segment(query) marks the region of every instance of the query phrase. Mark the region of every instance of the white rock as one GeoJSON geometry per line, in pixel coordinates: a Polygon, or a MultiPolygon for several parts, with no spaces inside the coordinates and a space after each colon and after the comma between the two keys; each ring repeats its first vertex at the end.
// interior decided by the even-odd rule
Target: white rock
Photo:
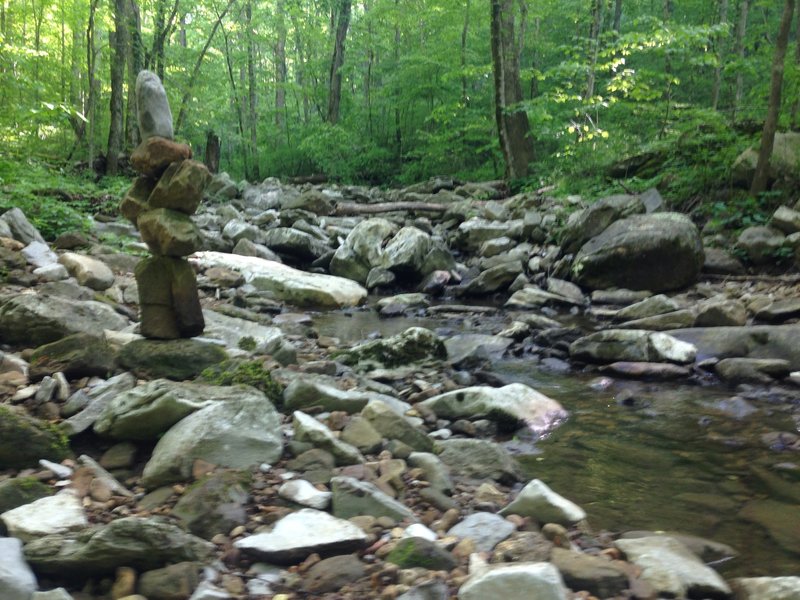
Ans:
{"type": "Polygon", "coordinates": [[[364,458],[355,447],[342,441],[335,437],[328,427],[313,417],[306,414],[301,411],[294,411],[293,416],[293,425],[295,440],[300,441],[307,441],[319,448],[331,453],[334,457],[338,465],[358,464],[364,462],[364,458]]]}
{"type": "Polygon", "coordinates": [[[233,600],[234,597],[224,590],[215,586],[208,582],[204,581],[196,588],[188,600],[233,600]]]}
{"type": "Polygon", "coordinates": [[[0,538],[0,597],[4,600],[30,600],[31,596],[37,587],[37,582],[34,574],[25,560],[22,548],[22,542],[15,538],[0,538]]]}
{"type": "Polygon", "coordinates": [[[191,261],[203,268],[218,266],[234,270],[243,275],[247,283],[260,290],[271,291],[281,300],[297,306],[313,306],[329,308],[338,308],[358,305],[367,297],[367,290],[353,281],[344,278],[328,275],[308,273],[294,269],[283,264],[255,257],[228,254],[217,252],[199,252],[190,257],[191,261]]]}
{"type": "Polygon", "coordinates": [[[465,539],[472,539],[478,552],[490,552],[499,543],[513,534],[517,527],[497,514],[479,511],[471,514],[448,530],[447,535],[465,539]]]}
{"type": "Polygon", "coordinates": [[[567,600],[567,590],[557,568],[549,563],[520,563],[513,565],[493,568],[472,577],[460,588],[458,596],[461,600],[493,600],[497,599],[508,600],[567,600]]]}
{"type": "Polygon", "coordinates": [[[84,529],[88,527],[89,523],[80,500],[71,490],[65,490],[53,496],[46,497],[3,513],[0,518],[5,524],[9,534],[26,542],[46,535],[84,529]]]}
{"type": "Polygon", "coordinates": [[[161,81],[157,75],[150,71],[144,70],[139,72],[136,81],[135,90],[137,102],[137,116],[142,142],[153,136],[157,136],[173,140],[173,127],[172,116],[165,90],[161,81]]]}
{"type": "Polygon", "coordinates": [[[29,264],[37,268],[47,267],[58,263],[58,255],[50,249],[47,243],[37,241],[33,241],[26,246],[21,252],[29,264]]]}
{"type": "Polygon", "coordinates": [[[61,479],[66,479],[72,476],[73,470],[69,467],[44,459],[40,459],[39,464],[46,469],[50,470],[57,477],[61,479]]]}
{"type": "Polygon", "coordinates": [[[289,480],[281,486],[278,491],[279,496],[283,498],[310,508],[321,510],[325,509],[329,506],[331,499],[331,492],[320,491],[309,482],[303,479],[289,480]]]}
{"type": "Polygon", "coordinates": [[[534,479],[526,485],[512,502],[500,511],[501,515],[515,514],[532,517],[542,524],[550,522],[566,525],[570,525],[587,518],[584,510],[574,503],[556,493],[540,480],[534,479]]]}
{"type": "Polygon", "coordinates": [[[731,589],[716,571],[707,566],[685,546],[673,538],[662,536],[651,536],[641,538],[616,540],[615,546],[623,552],[629,561],[642,569],[641,578],[648,582],[661,595],[680,598],[731,595],[731,589]]]}
{"type": "Polygon", "coordinates": [[[736,593],[737,600],[800,600],[800,576],[787,576],[785,577],[767,577],[739,578],[732,580],[732,585],[736,593]]]}
{"type": "Polygon", "coordinates": [[[109,288],[114,284],[115,276],[109,267],[101,261],[94,258],[75,253],[67,253],[62,255],[58,260],[80,284],[95,290],[101,291],[109,288]]]}
{"type": "Polygon", "coordinates": [[[366,543],[367,534],[351,522],[331,516],[327,513],[311,509],[302,509],[285,517],[277,522],[271,532],[254,535],[234,542],[235,547],[260,559],[282,563],[293,563],[306,557],[315,552],[319,553],[336,550],[340,553],[346,553],[360,548],[366,543]]]}
{"type": "Polygon", "coordinates": [[[403,537],[419,537],[434,542],[438,539],[438,535],[433,531],[421,523],[415,523],[409,526],[404,530],[403,537]]]}
{"type": "Polygon", "coordinates": [[[68,593],[64,588],[57,588],[52,590],[34,593],[30,600],[73,600],[73,596],[68,593]]]}
{"type": "Polygon", "coordinates": [[[240,341],[247,336],[255,341],[255,352],[263,354],[273,354],[285,344],[283,333],[279,328],[266,326],[250,321],[229,316],[206,309],[202,311],[205,322],[204,336],[213,339],[222,340],[228,348],[237,348],[240,341]]]}
{"type": "Polygon", "coordinates": [[[669,334],[658,332],[650,333],[649,339],[650,345],[657,357],[664,361],[685,364],[694,362],[697,354],[697,349],[693,344],[679,340],[669,334]]]}

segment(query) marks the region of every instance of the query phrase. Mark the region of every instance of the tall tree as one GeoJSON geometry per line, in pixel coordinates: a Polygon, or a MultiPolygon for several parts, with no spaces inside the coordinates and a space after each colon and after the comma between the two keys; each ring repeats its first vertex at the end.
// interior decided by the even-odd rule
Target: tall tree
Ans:
{"type": "Polygon", "coordinates": [[[623,0],[615,0],[614,9],[614,13],[612,29],[615,33],[619,34],[620,30],[622,13],[623,12],[622,7],[623,0]]]}
{"type": "Polygon", "coordinates": [[[340,0],[337,14],[333,53],[331,61],[329,79],[329,89],[327,119],[329,123],[335,124],[339,121],[341,100],[342,76],[341,70],[344,63],[345,44],[351,16],[351,0],[340,0]]]}
{"type": "Polygon", "coordinates": [[[719,0],[719,11],[718,22],[726,31],[717,36],[716,43],[717,44],[716,53],[717,64],[715,68],[713,85],[712,90],[712,110],[717,110],[719,103],[722,77],[724,54],[724,45],[728,35],[727,27],[728,23],[728,16],[729,0],[719,0]]]}
{"type": "Polygon", "coordinates": [[[732,107],[732,120],[735,121],[743,97],[744,89],[744,77],[742,68],[745,58],[745,39],[747,31],[749,7],[750,0],[740,0],[739,11],[735,40],[736,52],[739,62],[739,68],[737,73],[734,100],[732,107]]]}
{"type": "Polygon", "coordinates": [[[770,91],[767,113],[762,134],[761,142],[756,169],[750,191],[754,195],[764,191],[767,185],[769,166],[774,144],[780,110],[784,75],[784,65],[787,51],[795,0],[785,0],[784,7],[780,23],[778,36],[776,42],[774,59],[772,65],[770,91]]]}
{"type": "MultiPolygon", "coordinates": [[[[795,11],[797,24],[796,31],[795,54],[795,67],[800,73],[800,0],[798,0],[795,11]]],[[[791,130],[796,131],[800,128],[800,93],[796,93],[795,99],[792,105],[790,123],[791,130]]]]}
{"type": "Polygon", "coordinates": [[[141,22],[140,10],[137,0],[129,0],[126,13],[128,18],[128,35],[127,78],[128,84],[127,105],[125,125],[126,138],[131,148],[137,146],[140,140],[136,110],[135,85],[136,79],[144,64],[144,49],[142,41],[141,22]]]}
{"type": "Polygon", "coordinates": [[[286,90],[287,78],[286,41],[287,34],[286,21],[286,9],[285,0],[277,0],[275,15],[276,23],[276,37],[274,54],[275,60],[275,79],[276,83],[275,92],[275,124],[279,131],[283,131],[286,126],[286,90]]]}
{"type": "Polygon", "coordinates": [[[128,40],[127,0],[114,0],[114,17],[115,29],[110,38],[113,53],[110,62],[110,80],[111,86],[110,109],[110,123],[107,150],[107,174],[116,175],[118,171],[118,163],[119,155],[123,145],[122,140],[123,136],[124,80],[128,40]]]}
{"type": "Polygon", "coordinates": [[[260,174],[257,144],[258,121],[257,110],[256,78],[255,73],[255,47],[253,26],[252,19],[252,0],[248,0],[245,5],[247,52],[248,96],[248,121],[250,152],[252,159],[251,175],[253,180],[260,180],[260,174]]]}
{"type": "Polygon", "coordinates": [[[513,0],[491,0],[491,44],[495,93],[495,113],[500,145],[506,164],[506,176],[511,179],[527,177],[529,164],[534,160],[534,151],[527,114],[517,105],[523,100],[519,71],[518,54],[514,32],[515,17],[513,0]]]}
{"type": "Polygon", "coordinates": [[[600,36],[602,32],[605,9],[605,0],[592,0],[592,20],[589,38],[589,64],[586,88],[584,94],[584,99],[591,99],[594,95],[597,63],[600,47],[600,36]]]}

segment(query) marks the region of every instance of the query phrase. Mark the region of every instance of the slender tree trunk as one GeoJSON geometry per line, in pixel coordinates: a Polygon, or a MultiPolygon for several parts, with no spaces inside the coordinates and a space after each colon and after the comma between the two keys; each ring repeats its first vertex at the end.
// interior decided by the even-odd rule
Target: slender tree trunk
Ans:
{"type": "Polygon", "coordinates": [[[340,0],[332,58],[329,77],[329,98],[327,116],[327,121],[332,124],[336,124],[339,120],[341,99],[342,75],[341,70],[344,63],[345,43],[351,15],[351,0],[340,0]]]}
{"type": "Polygon", "coordinates": [[[527,114],[515,106],[523,99],[522,95],[514,31],[514,0],[491,0],[491,43],[495,90],[495,112],[500,145],[506,164],[506,177],[510,179],[527,177],[529,164],[534,158],[534,151],[527,114]]]}
{"type": "Polygon", "coordinates": [[[208,131],[207,134],[205,152],[204,163],[211,173],[216,173],[219,171],[220,155],[220,138],[212,131],[208,131]]]}
{"type": "MultiPolygon", "coordinates": [[[[225,16],[236,0],[229,0],[224,10],[218,15],[211,32],[195,63],[185,92],[182,98],[179,111],[174,130],[176,135],[180,129],[184,120],[193,89],[200,71],[204,57],[208,50],[218,29],[219,29],[225,16]]],[[[229,52],[226,53],[226,60],[230,60],[229,52]]],[[[226,50],[227,52],[227,35],[225,35],[226,43],[226,50]]]]}
{"type": "MultiPolygon", "coordinates": [[[[745,57],[745,44],[744,44],[747,28],[748,20],[749,4],[750,0],[740,0],[739,15],[736,32],[736,52],[740,65],[743,64],[745,57]]],[[[744,88],[744,78],[740,67],[737,74],[734,100],[732,108],[732,121],[736,121],[738,111],[740,107],[743,96],[744,88]]]]}
{"type": "Polygon", "coordinates": [[[539,96],[540,53],[538,49],[541,31],[541,18],[537,16],[534,20],[534,41],[531,61],[531,65],[533,72],[530,82],[530,89],[529,91],[531,100],[539,96]]]}
{"type": "Polygon", "coordinates": [[[275,89],[275,124],[279,131],[283,131],[286,126],[286,95],[287,73],[286,48],[286,9],[284,0],[278,0],[276,7],[276,21],[277,37],[275,45],[276,91],[275,89]]]}
{"type": "MultiPolygon", "coordinates": [[[[239,137],[242,150],[242,157],[245,174],[249,174],[249,168],[248,145],[246,141],[244,118],[242,104],[236,85],[229,41],[229,37],[223,26],[222,31],[225,49],[225,56],[227,71],[232,92],[232,97],[236,112],[239,137]]],[[[218,23],[222,22],[220,17],[218,23]]],[[[230,5],[236,0],[232,0],[230,5]]]]}
{"type": "MultiPolygon", "coordinates": [[[[792,105],[791,114],[790,127],[792,131],[797,131],[800,127],[800,90],[795,92],[795,99],[792,105]]],[[[796,18],[797,24],[796,31],[795,54],[795,64],[797,69],[800,70],[800,0],[798,0],[796,8],[796,18]]]]}
{"type": "Polygon", "coordinates": [[[295,82],[302,96],[301,102],[298,102],[298,110],[302,104],[302,120],[303,124],[307,124],[310,116],[310,104],[308,92],[305,86],[306,81],[305,74],[306,65],[305,48],[301,34],[301,29],[300,24],[294,12],[290,11],[289,15],[292,23],[292,27],[294,31],[295,49],[297,56],[295,68],[295,82]]]}
{"type": "Polygon", "coordinates": [[[128,40],[127,0],[114,0],[114,16],[115,30],[110,39],[113,53],[110,62],[111,97],[110,102],[110,123],[108,140],[107,163],[107,174],[116,175],[118,171],[118,158],[123,145],[122,140],[123,136],[124,80],[128,40]]]}
{"type": "Polygon", "coordinates": [[[250,154],[252,158],[252,177],[256,182],[261,180],[258,156],[257,137],[257,127],[258,123],[255,68],[255,56],[254,35],[252,21],[252,0],[248,0],[245,6],[245,13],[247,33],[247,65],[248,87],[248,119],[250,142],[250,154]]]}
{"type": "Polygon", "coordinates": [[[469,96],[467,91],[468,81],[466,72],[467,58],[467,42],[470,22],[471,0],[466,0],[462,30],[461,35],[461,44],[460,63],[462,74],[461,78],[462,98],[462,105],[466,107],[469,103],[469,96]]]}
{"type": "Polygon", "coordinates": [[[138,73],[142,70],[144,62],[144,48],[142,42],[140,10],[136,0],[128,0],[127,13],[128,20],[127,24],[129,41],[127,59],[127,104],[125,124],[125,137],[130,147],[136,147],[139,143],[140,139],[136,109],[135,84],[138,73]]]}
{"type": "Polygon", "coordinates": [[[180,0],[175,0],[169,15],[167,15],[167,0],[158,0],[156,7],[156,14],[154,24],[153,44],[146,64],[153,69],[162,81],[164,81],[166,45],[175,22],[179,6],[180,0]]]}
{"type": "Polygon", "coordinates": [[[763,130],[757,165],[750,192],[753,196],[766,190],[768,180],[769,164],[773,149],[775,135],[777,128],[781,104],[782,89],[784,74],[784,67],[792,21],[795,0],[785,0],[784,10],[781,19],[772,67],[770,91],[767,114],[763,130]]]}
{"type": "MultiPolygon", "coordinates": [[[[659,137],[663,137],[665,135],[671,116],[673,89],[673,70],[671,56],[668,47],[665,51],[665,63],[664,67],[667,78],[667,84],[664,96],[666,106],[662,126],[659,137]]],[[[672,17],[673,9],[672,0],[663,0],[663,19],[664,27],[668,27],[672,17]]]]}
{"type": "MultiPolygon", "coordinates": [[[[62,103],[67,103],[67,89],[66,82],[67,78],[66,55],[66,23],[65,4],[64,0],[59,3],[60,27],[61,27],[60,44],[60,99],[62,103]]],[[[0,7],[4,4],[5,0],[0,0],[0,7]]]]}
{"type": "Polygon", "coordinates": [[[89,17],[86,31],[87,75],[87,82],[88,86],[86,106],[84,112],[88,121],[87,127],[88,145],[88,160],[89,168],[92,168],[95,156],[95,145],[96,110],[98,85],[96,75],[98,53],[96,49],[96,31],[94,18],[99,0],[92,0],[89,7],[89,17]]]}
{"type": "Polygon", "coordinates": [[[187,48],[187,43],[186,20],[186,14],[184,13],[180,15],[179,22],[179,42],[182,48],[187,48]]]}
{"type": "Polygon", "coordinates": [[[613,23],[612,28],[615,33],[619,34],[620,30],[622,13],[622,6],[623,0],[615,0],[614,11],[613,23]]]}
{"type": "Polygon", "coordinates": [[[718,46],[716,54],[718,63],[715,69],[712,91],[712,110],[716,111],[718,109],[722,79],[723,62],[725,57],[724,46],[728,36],[727,28],[728,22],[728,16],[729,0],[719,0],[719,24],[725,27],[726,31],[717,37],[716,42],[718,46]]]}
{"type": "MultiPolygon", "coordinates": [[[[398,162],[402,160],[402,156],[403,148],[402,143],[403,139],[401,127],[401,113],[399,97],[399,91],[396,90],[394,104],[394,133],[395,151],[398,162]]],[[[399,22],[399,12],[400,0],[395,0],[395,9],[394,38],[394,48],[393,46],[395,68],[399,68],[400,56],[400,52],[401,32],[399,22]]]]}
{"type": "Polygon", "coordinates": [[[594,95],[596,76],[596,67],[599,53],[600,43],[600,36],[602,32],[604,13],[604,0],[592,0],[592,23],[590,32],[589,65],[587,83],[584,95],[585,100],[591,99],[594,95]]]}

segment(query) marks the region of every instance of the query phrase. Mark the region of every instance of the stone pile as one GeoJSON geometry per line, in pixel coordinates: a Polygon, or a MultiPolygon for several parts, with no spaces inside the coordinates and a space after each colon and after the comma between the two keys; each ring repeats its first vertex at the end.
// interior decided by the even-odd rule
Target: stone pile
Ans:
{"type": "Polygon", "coordinates": [[[185,257],[199,249],[201,241],[200,232],[190,216],[196,212],[211,176],[205,165],[191,159],[192,154],[190,146],[173,141],[172,117],[164,89],[158,77],[149,71],[142,71],[137,78],[136,91],[139,124],[142,142],[132,154],[131,163],[140,175],[125,195],[120,206],[120,212],[136,226],[152,255],[139,263],[135,270],[140,302],[140,333],[147,338],[164,339],[188,338],[201,334],[205,326],[194,271],[185,257]]]}

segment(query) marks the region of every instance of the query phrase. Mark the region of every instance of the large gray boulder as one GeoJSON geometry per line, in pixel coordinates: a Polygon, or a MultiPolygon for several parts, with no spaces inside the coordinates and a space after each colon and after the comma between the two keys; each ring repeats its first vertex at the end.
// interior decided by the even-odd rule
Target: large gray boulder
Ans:
{"type": "Polygon", "coordinates": [[[522,563],[506,566],[499,566],[485,570],[480,570],[468,579],[460,589],[458,597],[462,600],[486,600],[490,599],[517,600],[568,600],[568,591],[557,568],[549,563],[541,562],[539,563],[522,563]]]}
{"type": "Polygon", "coordinates": [[[245,256],[213,252],[201,252],[195,254],[190,260],[203,268],[222,267],[236,271],[243,275],[246,283],[253,285],[256,289],[272,292],[276,298],[287,303],[302,307],[339,308],[355,306],[361,303],[367,296],[367,290],[352,280],[342,277],[304,272],[279,263],[251,256],[245,256]]]}
{"type": "Polygon", "coordinates": [[[577,254],[572,266],[572,276],[578,284],[594,289],[602,289],[615,287],[658,292],[676,290],[696,282],[704,262],[704,256],[702,242],[697,228],[687,216],[676,213],[655,213],[647,215],[637,215],[614,222],[604,232],[588,241],[577,254]]]}
{"type": "Polygon", "coordinates": [[[385,367],[393,367],[404,366],[429,359],[444,360],[447,356],[447,351],[442,339],[432,331],[421,327],[413,327],[391,338],[368,341],[343,352],[337,358],[346,364],[364,367],[371,365],[381,365],[385,367]]]}
{"type": "Polygon", "coordinates": [[[586,518],[586,514],[584,510],[574,503],[555,492],[540,480],[534,479],[523,488],[512,502],[500,511],[501,516],[515,514],[532,518],[542,524],[551,523],[556,523],[564,525],[572,525],[586,518]]]}
{"type": "Polygon", "coordinates": [[[519,468],[514,458],[500,445],[487,440],[473,439],[450,439],[438,442],[437,447],[441,461],[448,467],[453,475],[479,480],[492,479],[502,482],[509,483],[518,479],[519,468]]]}
{"type": "Polygon", "coordinates": [[[336,517],[346,519],[361,515],[367,515],[377,517],[386,516],[398,522],[404,520],[416,521],[414,513],[402,503],[389,496],[372,483],[361,481],[351,477],[339,476],[331,479],[332,495],[332,512],[336,517]]]}
{"type": "Polygon", "coordinates": [[[782,231],[771,227],[763,226],[753,226],[745,229],[741,232],[736,242],[737,248],[744,252],[752,264],[757,265],[764,265],[776,262],[776,254],[783,246],[787,238],[782,231]]]}
{"type": "Polygon", "coordinates": [[[48,535],[83,530],[89,526],[89,522],[83,508],[81,500],[72,490],[64,490],[57,494],[39,499],[29,504],[20,506],[2,514],[0,518],[10,535],[26,542],[48,535]]]}
{"type": "Polygon", "coordinates": [[[165,90],[158,76],[150,71],[144,70],[138,74],[135,87],[137,112],[140,133],[142,141],[155,136],[173,140],[173,125],[171,112],[165,90]]]}
{"type": "MultiPolygon", "coordinates": [[[[800,132],[777,132],[775,136],[769,167],[769,176],[770,180],[783,179],[796,182],[800,180],[800,132]]],[[[733,165],[731,174],[734,183],[743,187],[750,187],[754,175],[758,158],[758,150],[754,148],[749,148],[738,156],[733,165]]]]}
{"type": "Polygon", "coordinates": [[[43,345],[75,333],[83,333],[97,334],[105,329],[120,330],[128,326],[128,320],[119,314],[109,305],[94,301],[76,301],[54,296],[45,296],[34,294],[0,295],[0,338],[4,343],[24,345],[29,347],[43,345]]]}
{"type": "Polygon", "coordinates": [[[266,231],[263,236],[263,244],[279,255],[301,261],[313,261],[332,251],[326,243],[306,232],[288,227],[277,227],[266,231]]]}
{"type": "Polygon", "coordinates": [[[260,463],[272,463],[280,457],[283,449],[283,440],[279,415],[266,396],[254,389],[240,388],[240,398],[228,401],[216,402],[189,415],[175,425],[160,439],[143,471],[143,486],[152,488],[190,478],[194,461],[198,459],[223,467],[238,468],[248,468],[260,463]]]}
{"type": "Polygon", "coordinates": [[[51,426],[47,423],[28,415],[27,412],[17,407],[0,405],[0,470],[12,468],[19,469],[36,466],[41,458],[59,462],[69,455],[68,445],[58,429],[51,426]]]}
{"type": "Polygon", "coordinates": [[[379,218],[363,220],[350,232],[345,240],[336,251],[330,263],[330,272],[335,275],[365,284],[370,270],[382,262],[382,249],[385,240],[392,236],[397,230],[397,226],[385,219],[379,218]]]}
{"type": "Polygon", "coordinates": [[[737,600],[797,600],[800,596],[800,576],[786,576],[784,577],[757,577],[732,579],[731,585],[736,595],[737,600]]]}
{"type": "Polygon", "coordinates": [[[561,244],[564,254],[576,253],[587,241],[600,234],[610,225],[617,220],[645,212],[645,207],[639,196],[629,195],[616,195],[600,199],[585,209],[572,213],[569,218],[562,234],[561,244]]]}
{"type": "Polygon", "coordinates": [[[514,425],[525,424],[538,435],[542,435],[553,429],[567,417],[567,413],[559,403],[524,384],[516,383],[497,388],[485,386],[475,386],[438,395],[419,403],[419,407],[431,410],[439,417],[452,419],[485,417],[503,422],[511,421],[514,425]]]}
{"type": "Polygon", "coordinates": [[[697,350],[693,344],[683,341],[666,333],[632,329],[630,330],[610,329],[593,333],[578,339],[570,345],[570,355],[574,359],[595,363],[610,363],[619,361],[632,362],[671,362],[681,364],[693,363],[697,356],[697,350]]]}
{"type": "Polygon", "coordinates": [[[113,573],[118,567],[125,566],[145,571],[178,561],[203,561],[210,556],[214,548],[212,544],[185,532],[171,521],[157,517],[150,518],[126,517],[111,522],[107,525],[77,533],[48,535],[29,542],[25,548],[25,557],[38,573],[60,576],[88,575],[113,573]]]}
{"type": "Polygon", "coordinates": [[[0,216],[0,220],[6,225],[9,232],[14,239],[27,245],[33,242],[37,242],[44,243],[44,239],[39,231],[30,222],[20,208],[16,207],[7,211],[0,216]]]}

